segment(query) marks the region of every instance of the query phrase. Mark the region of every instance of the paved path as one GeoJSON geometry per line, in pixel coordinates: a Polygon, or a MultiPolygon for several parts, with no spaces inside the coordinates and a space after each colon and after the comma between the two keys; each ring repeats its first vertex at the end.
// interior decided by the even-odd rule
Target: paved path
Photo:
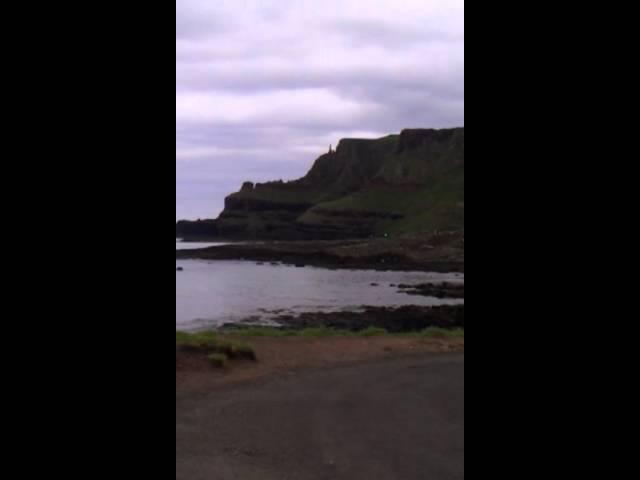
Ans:
{"type": "Polygon", "coordinates": [[[221,480],[443,480],[464,478],[464,354],[431,355],[375,362],[323,370],[309,370],[288,378],[217,390],[206,395],[176,391],[176,478],[180,480],[216,479],[221,480]]]}

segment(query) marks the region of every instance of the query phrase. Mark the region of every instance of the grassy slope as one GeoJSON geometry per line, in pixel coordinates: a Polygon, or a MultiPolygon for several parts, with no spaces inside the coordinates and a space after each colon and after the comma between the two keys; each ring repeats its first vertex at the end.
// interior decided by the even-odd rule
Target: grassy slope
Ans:
{"type": "Polygon", "coordinates": [[[458,229],[464,227],[464,167],[458,167],[435,177],[427,184],[416,189],[377,186],[364,189],[334,201],[321,203],[303,215],[299,221],[310,223],[323,221],[322,216],[315,213],[315,209],[347,212],[353,211],[392,213],[403,214],[403,218],[399,220],[382,220],[377,223],[377,233],[391,233],[396,234],[428,232],[437,229],[458,229]]]}

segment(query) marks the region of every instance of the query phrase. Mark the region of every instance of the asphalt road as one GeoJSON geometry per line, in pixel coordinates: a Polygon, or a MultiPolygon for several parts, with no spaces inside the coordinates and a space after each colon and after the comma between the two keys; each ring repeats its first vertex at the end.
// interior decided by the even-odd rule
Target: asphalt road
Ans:
{"type": "Polygon", "coordinates": [[[248,385],[217,389],[207,393],[176,390],[176,480],[257,480],[443,480],[464,478],[464,354],[440,354],[373,362],[324,370],[309,370],[284,379],[274,379],[248,385]]]}

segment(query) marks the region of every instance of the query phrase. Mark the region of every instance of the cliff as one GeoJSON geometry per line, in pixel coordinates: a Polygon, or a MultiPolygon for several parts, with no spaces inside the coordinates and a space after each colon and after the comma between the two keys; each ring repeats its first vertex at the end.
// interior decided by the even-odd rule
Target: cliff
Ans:
{"type": "Polygon", "coordinates": [[[438,130],[424,129],[412,129],[375,140],[342,139],[335,151],[319,156],[305,177],[291,182],[271,182],[263,184],[245,183],[240,190],[226,198],[224,211],[210,228],[223,238],[288,239],[320,239],[365,237],[373,235],[422,233],[437,230],[460,230],[464,228],[464,128],[438,130]]]}

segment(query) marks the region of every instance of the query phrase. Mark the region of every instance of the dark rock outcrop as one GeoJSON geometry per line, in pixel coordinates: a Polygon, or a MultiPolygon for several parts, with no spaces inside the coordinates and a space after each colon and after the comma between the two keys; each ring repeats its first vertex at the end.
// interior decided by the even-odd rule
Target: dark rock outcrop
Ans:
{"type": "Polygon", "coordinates": [[[205,238],[212,238],[218,236],[217,221],[215,220],[205,220],[187,221],[183,220],[176,223],[176,238],[192,239],[205,238]]]}

